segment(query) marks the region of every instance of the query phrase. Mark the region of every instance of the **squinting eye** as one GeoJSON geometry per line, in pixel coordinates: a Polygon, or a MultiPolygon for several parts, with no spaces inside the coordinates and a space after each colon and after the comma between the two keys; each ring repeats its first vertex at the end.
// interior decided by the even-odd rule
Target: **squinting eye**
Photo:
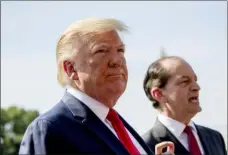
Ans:
{"type": "Polygon", "coordinates": [[[118,52],[123,52],[124,54],[124,49],[118,49],[118,52]]]}
{"type": "Polygon", "coordinates": [[[108,51],[104,49],[99,49],[101,50],[98,50],[94,53],[103,53],[108,51]]]}

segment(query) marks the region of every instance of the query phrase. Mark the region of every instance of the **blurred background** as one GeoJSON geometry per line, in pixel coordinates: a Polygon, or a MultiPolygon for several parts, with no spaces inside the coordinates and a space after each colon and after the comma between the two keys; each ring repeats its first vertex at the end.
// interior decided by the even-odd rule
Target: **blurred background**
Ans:
{"type": "Polygon", "coordinates": [[[0,135],[1,149],[0,155],[16,155],[23,135],[29,123],[40,114],[44,113],[52,107],[62,98],[64,90],[57,82],[56,73],[55,50],[57,41],[63,31],[73,22],[88,17],[113,17],[123,21],[130,29],[130,33],[123,35],[123,39],[127,47],[126,52],[126,56],[129,73],[129,79],[127,88],[124,94],[118,102],[115,108],[136,130],[141,135],[152,127],[156,118],[157,112],[153,109],[152,105],[144,93],[142,84],[146,70],[150,63],[160,57],[162,49],[164,54],[180,56],[187,60],[193,68],[198,76],[200,87],[201,85],[200,100],[203,111],[194,117],[194,121],[199,124],[210,127],[221,132],[227,144],[227,1],[212,1],[198,2],[194,1],[174,2],[152,2],[148,1],[142,2],[133,1],[123,2],[119,1],[99,2],[75,2],[47,2],[29,1],[27,2],[1,2],[1,131],[0,135]]]}

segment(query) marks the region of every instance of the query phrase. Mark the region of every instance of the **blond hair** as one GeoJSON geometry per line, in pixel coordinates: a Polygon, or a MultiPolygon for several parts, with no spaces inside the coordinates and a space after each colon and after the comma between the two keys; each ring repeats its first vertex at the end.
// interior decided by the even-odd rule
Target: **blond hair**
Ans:
{"type": "Polygon", "coordinates": [[[117,31],[127,31],[127,27],[125,24],[118,20],[111,18],[86,18],[88,19],[81,20],[72,24],[64,31],[59,40],[57,44],[56,53],[56,58],[58,71],[57,72],[57,77],[58,81],[62,87],[63,87],[71,82],[71,79],[68,77],[63,68],[63,62],[67,60],[72,60],[73,56],[83,45],[87,45],[92,39],[95,35],[105,32],[114,30],[117,31]]]}

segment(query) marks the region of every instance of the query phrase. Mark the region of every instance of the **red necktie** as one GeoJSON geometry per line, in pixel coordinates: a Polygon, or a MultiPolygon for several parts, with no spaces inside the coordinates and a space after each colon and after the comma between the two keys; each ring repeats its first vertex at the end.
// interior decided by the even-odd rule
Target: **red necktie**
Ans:
{"type": "Polygon", "coordinates": [[[112,109],[110,109],[109,114],[108,112],[107,118],[111,123],[113,127],[119,138],[119,139],[131,155],[140,155],[139,151],[137,149],[134,145],[129,136],[121,120],[120,120],[118,115],[116,111],[112,109]]]}
{"type": "Polygon", "coordinates": [[[192,155],[201,155],[201,152],[197,142],[194,135],[193,134],[192,130],[190,126],[186,126],[186,129],[185,127],[184,131],[188,136],[188,138],[189,150],[192,155]]]}

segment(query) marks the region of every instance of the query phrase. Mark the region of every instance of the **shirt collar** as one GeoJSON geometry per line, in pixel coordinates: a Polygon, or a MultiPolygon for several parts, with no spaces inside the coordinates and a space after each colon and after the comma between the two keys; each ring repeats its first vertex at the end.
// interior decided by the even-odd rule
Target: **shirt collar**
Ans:
{"type": "Polygon", "coordinates": [[[105,105],[89,96],[81,91],[77,89],[73,88],[73,87],[68,85],[67,87],[66,85],[66,88],[67,92],[74,96],[75,97],[79,100],[83,102],[87,107],[91,109],[100,120],[104,122],[108,114],[109,110],[109,108],[105,106],[105,105]]]}
{"type": "MultiPolygon", "coordinates": [[[[180,136],[183,132],[186,126],[186,125],[182,123],[171,118],[161,114],[158,115],[158,120],[172,132],[176,137],[180,137],[180,136]]],[[[194,132],[198,132],[197,131],[193,122],[191,120],[188,125],[189,126],[193,129],[194,132]]]]}

